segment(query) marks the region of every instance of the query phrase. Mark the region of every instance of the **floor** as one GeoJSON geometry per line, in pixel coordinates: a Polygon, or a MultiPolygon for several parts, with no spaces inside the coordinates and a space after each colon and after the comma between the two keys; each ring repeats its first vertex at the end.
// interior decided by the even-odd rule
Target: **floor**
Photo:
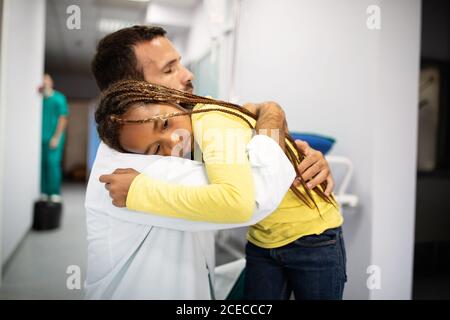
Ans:
{"type": "Polygon", "coordinates": [[[0,299],[82,299],[84,295],[82,290],[86,265],[86,232],[84,206],[84,188],[82,184],[69,184],[63,186],[62,194],[64,199],[63,215],[60,229],[52,231],[30,231],[13,255],[4,267],[3,281],[0,290],[0,299]],[[69,278],[72,274],[66,273],[69,266],[77,266],[81,273],[81,289],[76,289],[77,283],[73,277],[69,278]],[[69,290],[66,284],[67,280],[75,288],[69,290]]]}

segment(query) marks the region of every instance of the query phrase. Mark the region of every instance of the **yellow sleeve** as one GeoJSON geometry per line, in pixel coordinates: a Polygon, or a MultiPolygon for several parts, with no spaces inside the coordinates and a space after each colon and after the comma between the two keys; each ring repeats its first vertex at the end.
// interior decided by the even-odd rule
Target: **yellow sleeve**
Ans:
{"type": "MultiPolygon", "coordinates": [[[[194,137],[202,152],[207,174],[210,184],[205,186],[187,186],[172,184],[155,180],[143,174],[136,177],[132,183],[127,198],[127,207],[133,210],[197,221],[203,221],[221,223],[236,223],[248,221],[253,214],[255,203],[255,193],[251,169],[247,154],[246,147],[251,138],[252,131],[244,121],[235,116],[216,111],[212,111],[192,115],[192,121],[194,137]]],[[[222,108],[217,106],[208,105],[196,106],[196,110],[200,109],[222,108]]]]}

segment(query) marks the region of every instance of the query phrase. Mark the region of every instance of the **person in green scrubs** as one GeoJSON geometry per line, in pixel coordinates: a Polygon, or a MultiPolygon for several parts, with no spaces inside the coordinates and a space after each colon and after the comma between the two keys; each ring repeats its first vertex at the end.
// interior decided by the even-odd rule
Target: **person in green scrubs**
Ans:
{"type": "Polygon", "coordinates": [[[60,188],[62,175],[61,164],[65,139],[65,131],[67,124],[68,109],[66,97],[60,92],[53,89],[53,80],[49,74],[45,74],[41,91],[43,95],[42,135],[41,173],[41,199],[45,201],[49,200],[55,202],[61,202],[60,188]]]}

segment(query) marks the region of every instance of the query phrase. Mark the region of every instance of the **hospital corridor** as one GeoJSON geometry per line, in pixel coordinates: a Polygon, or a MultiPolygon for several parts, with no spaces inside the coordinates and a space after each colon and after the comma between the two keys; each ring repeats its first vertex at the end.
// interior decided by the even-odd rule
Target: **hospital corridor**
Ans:
{"type": "Polygon", "coordinates": [[[185,315],[195,311],[195,300],[215,307],[215,300],[236,308],[236,301],[253,301],[263,315],[262,300],[273,301],[274,318],[284,305],[297,311],[301,300],[373,301],[378,300],[450,300],[450,138],[450,4],[443,0],[0,0],[0,302],[34,300],[169,300],[172,304],[150,304],[156,308],[185,315]]]}
{"type": "MultiPolygon", "coordinates": [[[[3,278],[0,290],[0,299],[28,299],[36,300],[58,299],[76,300],[85,298],[82,282],[79,287],[75,286],[70,290],[64,285],[70,272],[70,266],[77,266],[81,272],[81,281],[84,281],[84,272],[86,268],[86,218],[84,212],[85,185],[76,183],[68,183],[63,185],[62,194],[65,200],[64,216],[60,228],[47,232],[30,231],[22,241],[8,262],[3,267],[3,278]],[[51,261],[47,256],[52,256],[51,261]]],[[[236,256],[244,255],[239,252],[239,245],[237,242],[230,250],[230,245],[225,249],[218,245],[216,249],[217,264],[222,265],[236,260],[236,256]]]]}
{"type": "Polygon", "coordinates": [[[4,267],[2,285],[0,289],[0,299],[83,299],[83,288],[69,290],[59,284],[67,282],[67,268],[72,265],[78,266],[82,270],[86,270],[86,228],[83,204],[85,193],[83,186],[78,184],[68,184],[63,186],[62,193],[65,199],[64,217],[60,228],[51,231],[43,232],[30,231],[21,242],[11,258],[4,267]],[[52,256],[51,261],[47,256],[52,256]]]}

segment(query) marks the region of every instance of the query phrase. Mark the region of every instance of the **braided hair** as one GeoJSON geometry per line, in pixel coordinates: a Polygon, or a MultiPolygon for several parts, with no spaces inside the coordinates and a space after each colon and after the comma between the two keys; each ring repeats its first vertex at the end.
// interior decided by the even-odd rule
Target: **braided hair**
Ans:
{"type": "MultiPolygon", "coordinates": [[[[154,84],[141,80],[122,80],[115,83],[103,92],[100,103],[95,114],[95,118],[100,139],[112,148],[121,152],[128,152],[122,148],[119,140],[120,128],[127,123],[145,123],[157,120],[189,115],[206,112],[216,111],[233,115],[243,120],[250,128],[254,129],[252,124],[244,115],[256,120],[256,116],[251,112],[236,104],[195,95],[190,93],[154,84]],[[155,116],[147,119],[135,120],[122,119],[120,116],[127,112],[131,106],[138,104],[151,104],[154,103],[161,103],[179,106],[180,112],[155,116]],[[197,104],[207,104],[220,106],[225,108],[213,108],[193,110],[193,107],[197,104]]],[[[311,201],[318,210],[317,205],[313,198],[312,191],[325,201],[334,205],[332,196],[327,196],[323,191],[327,187],[325,182],[311,190],[307,186],[299,171],[298,166],[305,157],[303,153],[297,146],[293,138],[288,134],[286,134],[286,140],[291,143],[292,149],[287,144],[285,152],[288,158],[293,165],[298,179],[306,194],[305,196],[293,183],[290,188],[297,197],[304,203],[312,208],[311,201]]]]}

